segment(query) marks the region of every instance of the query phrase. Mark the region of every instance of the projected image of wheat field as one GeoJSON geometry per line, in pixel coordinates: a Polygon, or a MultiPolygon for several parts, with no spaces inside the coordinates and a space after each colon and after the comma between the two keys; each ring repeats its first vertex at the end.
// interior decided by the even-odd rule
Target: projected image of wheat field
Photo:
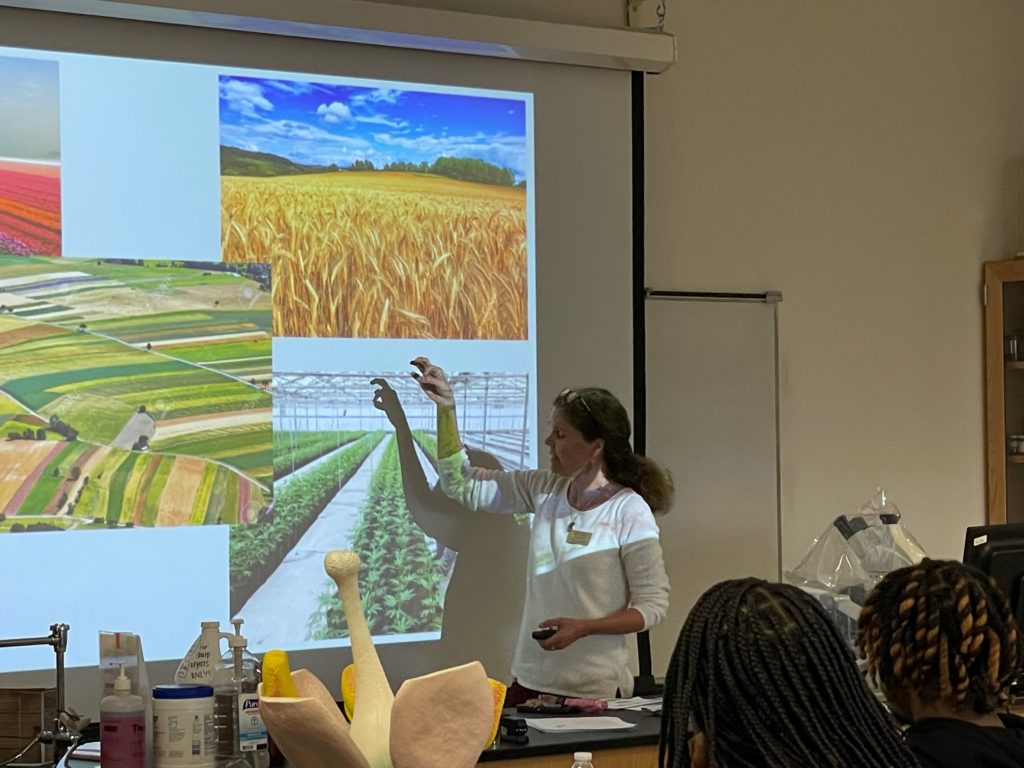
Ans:
{"type": "Polygon", "coordinates": [[[222,182],[222,248],[224,261],[269,262],[275,271],[273,334],[280,336],[489,339],[527,339],[526,193],[524,189],[471,183],[418,174],[341,172],[273,178],[223,177],[222,182]]]}

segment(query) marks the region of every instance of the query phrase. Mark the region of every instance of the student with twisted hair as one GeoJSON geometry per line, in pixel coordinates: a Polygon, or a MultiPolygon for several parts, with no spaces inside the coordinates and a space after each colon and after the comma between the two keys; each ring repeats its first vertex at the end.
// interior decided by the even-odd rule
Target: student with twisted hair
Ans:
{"type": "Polygon", "coordinates": [[[1018,768],[1024,765],[1024,719],[1004,712],[1009,703],[1009,686],[1017,674],[1020,657],[1020,636],[1008,601],[986,574],[958,562],[927,559],[889,574],[870,592],[859,620],[858,641],[872,680],[880,685],[896,716],[912,724],[906,731],[907,741],[924,768],[974,766],[986,768],[1018,768]]]}
{"type": "Polygon", "coordinates": [[[851,650],[815,599],[794,586],[747,578],[722,582],[708,589],[698,600],[682,628],[665,680],[659,765],[664,768],[914,768],[917,764],[899,735],[898,727],[864,681],[851,650]]]}

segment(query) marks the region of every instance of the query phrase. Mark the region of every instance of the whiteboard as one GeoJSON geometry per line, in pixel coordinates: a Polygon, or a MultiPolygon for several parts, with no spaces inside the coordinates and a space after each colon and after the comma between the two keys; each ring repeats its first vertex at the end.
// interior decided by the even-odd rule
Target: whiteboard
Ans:
{"type": "Polygon", "coordinates": [[[653,675],[664,677],[680,630],[691,607],[705,589],[723,579],[754,576],[776,581],[780,576],[776,348],[776,312],[779,305],[773,302],[649,298],[646,303],[646,453],[671,471],[677,487],[674,508],[659,519],[666,566],[671,585],[670,607],[666,620],[650,632],[653,675]]]}

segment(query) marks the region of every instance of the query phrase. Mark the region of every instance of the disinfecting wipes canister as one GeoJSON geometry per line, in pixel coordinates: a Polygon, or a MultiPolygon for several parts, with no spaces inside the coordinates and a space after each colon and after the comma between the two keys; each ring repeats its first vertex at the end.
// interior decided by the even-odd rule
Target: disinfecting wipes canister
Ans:
{"type": "Polygon", "coordinates": [[[214,728],[214,689],[209,685],[159,685],[153,688],[153,731],[155,768],[215,768],[216,738],[214,728]]]}

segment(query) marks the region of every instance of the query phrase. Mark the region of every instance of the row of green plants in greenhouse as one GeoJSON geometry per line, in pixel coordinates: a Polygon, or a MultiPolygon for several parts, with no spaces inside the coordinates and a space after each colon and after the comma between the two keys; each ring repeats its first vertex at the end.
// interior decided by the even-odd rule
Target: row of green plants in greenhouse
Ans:
{"type": "Polygon", "coordinates": [[[366,435],[365,430],[355,431],[295,431],[273,430],[274,479],[281,478],[340,447],[351,443],[366,435]]]}
{"type": "Polygon", "coordinates": [[[231,613],[235,614],[255,591],[273,572],[327,505],[355,473],[384,437],[383,431],[367,434],[318,466],[311,468],[292,480],[276,494],[272,514],[265,519],[253,524],[232,527],[230,537],[231,613]]]}
{"type": "MultiPolygon", "coordinates": [[[[397,445],[393,436],[381,463],[372,476],[369,492],[360,509],[360,520],[353,534],[351,547],[360,557],[362,564],[359,576],[360,591],[364,613],[372,634],[381,635],[436,631],[441,628],[442,608],[439,567],[422,531],[415,523],[405,504],[397,445]]],[[[310,635],[316,640],[348,636],[349,631],[335,590],[325,589],[320,598],[320,608],[309,620],[310,635]]]]}

